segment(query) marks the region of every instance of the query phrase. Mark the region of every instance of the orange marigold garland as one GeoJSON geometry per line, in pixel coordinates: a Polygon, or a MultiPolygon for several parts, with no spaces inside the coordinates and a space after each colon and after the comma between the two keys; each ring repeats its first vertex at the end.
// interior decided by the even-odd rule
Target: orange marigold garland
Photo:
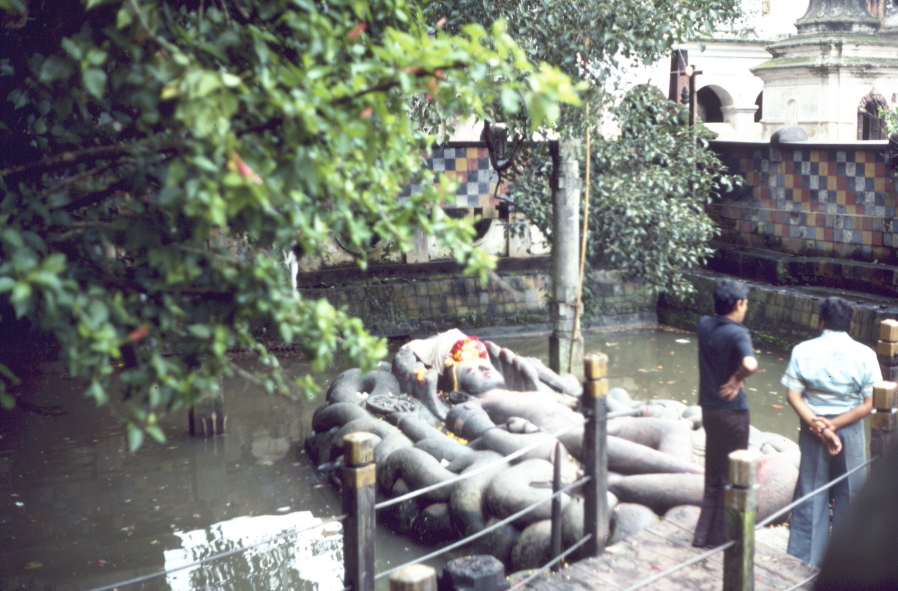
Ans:
{"type": "Polygon", "coordinates": [[[456,341],[450,350],[449,354],[445,360],[445,366],[451,368],[453,381],[454,390],[458,390],[458,382],[456,372],[456,366],[462,362],[480,359],[488,360],[488,353],[483,343],[475,336],[472,336],[456,341]]]}
{"type": "Polygon", "coordinates": [[[475,336],[471,336],[457,341],[450,350],[449,357],[446,361],[446,365],[456,364],[465,361],[477,359],[488,359],[488,354],[484,344],[475,336]]]}

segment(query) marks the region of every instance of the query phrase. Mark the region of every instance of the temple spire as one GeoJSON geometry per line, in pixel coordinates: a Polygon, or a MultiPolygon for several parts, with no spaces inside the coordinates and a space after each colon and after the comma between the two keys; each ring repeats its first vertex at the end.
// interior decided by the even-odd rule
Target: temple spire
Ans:
{"type": "Polygon", "coordinates": [[[880,21],[869,13],[866,7],[866,0],[811,0],[806,14],[795,23],[800,35],[834,32],[845,32],[868,33],[878,30],[880,26],[880,21]]]}

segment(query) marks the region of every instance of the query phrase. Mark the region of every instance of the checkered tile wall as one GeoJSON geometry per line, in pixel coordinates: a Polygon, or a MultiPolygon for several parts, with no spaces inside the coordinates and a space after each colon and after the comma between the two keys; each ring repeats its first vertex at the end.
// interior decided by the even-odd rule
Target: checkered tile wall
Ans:
{"type": "MultiPolygon", "coordinates": [[[[499,202],[495,196],[496,186],[499,180],[498,174],[491,167],[486,145],[478,143],[450,143],[445,146],[434,148],[431,154],[426,157],[425,168],[433,174],[426,174],[422,180],[406,186],[400,196],[404,197],[421,191],[421,182],[437,183],[440,174],[444,174],[449,179],[458,183],[454,200],[448,200],[443,203],[443,207],[480,207],[494,211],[499,202]]],[[[499,188],[499,195],[507,194],[507,186],[503,182],[499,188]]]]}
{"type": "Polygon", "coordinates": [[[843,256],[859,251],[882,261],[892,261],[895,257],[894,247],[898,247],[898,222],[894,222],[896,207],[894,183],[890,177],[888,159],[884,149],[868,148],[847,149],[843,146],[806,148],[742,147],[729,145],[718,148],[725,162],[745,178],[749,193],[722,206],[720,213],[722,226],[729,226],[739,241],[753,246],[780,247],[788,251],[843,256]]]}

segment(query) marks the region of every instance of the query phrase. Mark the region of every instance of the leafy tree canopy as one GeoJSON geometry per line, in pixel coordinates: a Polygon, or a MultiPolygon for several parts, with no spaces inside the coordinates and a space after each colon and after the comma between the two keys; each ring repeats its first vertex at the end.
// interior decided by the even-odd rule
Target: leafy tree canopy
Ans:
{"type": "MultiPolygon", "coordinates": [[[[156,418],[163,413],[194,402],[202,391],[215,391],[219,374],[242,370],[229,361],[225,352],[236,347],[257,353],[267,370],[253,377],[273,392],[287,387],[261,335],[303,347],[319,371],[342,349],[353,363],[365,366],[385,353],[385,343],[367,334],[360,322],[325,302],[297,299],[287,279],[282,254],[292,248],[314,256],[330,236],[338,233],[349,245],[362,246],[379,237],[407,249],[413,229],[422,228],[442,241],[476,272],[490,262],[471,247],[471,225],[443,216],[433,190],[399,201],[398,190],[421,168],[421,153],[434,140],[409,120],[408,99],[416,95],[439,106],[445,114],[486,114],[486,105],[499,100],[510,113],[527,106],[534,126],[550,124],[560,102],[577,103],[575,89],[557,68],[533,65],[505,31],[502,23],[458,26],[451,35],[404,0],[0,0],[0,298],[6,326],[20,319],[57,339],[70,375],[88,380],[87,394],[103,404],[119,386],[132,406],[128,424],[132,449],[140,445],[144,432],[162,441],[156,418]]],[[[14,403],[14,371],[0,364],[0,402],[9,409],[14,403]]],[[[314,388],[310,375],[300,385],[314,388]]]]}
{"type": "MultiPolygon", "coordinates": [[[[553,130],[558,137],[585,140],[587,124],[592,131],[591,206],[588,257],[592,265],[621,270],[625,276],[644,282],[649,289],[682,292],[692,289],[680,270],[700,264],[710,252],[707,242],[717,231],[703,209],[718,187],[731,182],[716,156],[707,149],[708,131],[701,127],[687,129],[683,106],[672,104],[646,87],[625,88],[626,72],[668,57],[672,49],[682,41],[712,36],[715,27],[738,17],[739,0],[576,0],[572,1],[538,0],[482,2],[478,0],[435,1],[424,7],[428,19],[446,19],[448,30],[459,30],[471,21],[485,25],[504,18],[508,31],[533,60],[551,63],[574,79],[590,82],[582,97],[591,107],[589,112],[570,106],[564,108],[553,130]],[[599,130],[612,128],[618,131],[602,134],[599,130]]],[[[510,197],[547,236],[551,236],[550,162],[547,149],[537,146],[523,151],[517,161],[528,163],[509,170],[510,197]]],[[[507,124],[509,138],[525,139],[532,123],[528,117],[542,115],[537,111],[506,112],[502,103],[488,104],[487,121],[507,124]]],[[[598,312],[598,299],[589,297],[593,286],[587,275],[584,295],[587,311],[598,312]]]]}

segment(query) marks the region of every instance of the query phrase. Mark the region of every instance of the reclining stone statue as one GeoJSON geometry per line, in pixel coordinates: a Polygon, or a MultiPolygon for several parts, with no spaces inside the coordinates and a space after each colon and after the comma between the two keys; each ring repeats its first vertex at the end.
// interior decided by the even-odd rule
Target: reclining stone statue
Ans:
{"type": "MultiPolygon", "coordinates": [[[[563,482],[572,483],[582,476],[583,415],[577,410],[582,387],[573,376],[555,374],[536,359],[522,357],[509,350],[454,329],[427,339],[412,340],[397,351],[390,365],[383,363],[363,376],[357,368],[341,373],[328,388],[326,402],[316,409],[306,447],[309,457],[325,471],[339,466],[345,434],[362,431],[376,435],[375,458],[380,494],[391,498],[446,481],[471,470],[477,475],[394,505],[378,517],[395,530],[428,545],[469,536],[551,494],[553,464],[560,462],[563,482]],[[497,463],[504,456],[529,446],[533,449],[509,463],[497,463]]],[[[701,421],[696,409],[675,401],[636,402],[618,387],[608,394],[608,437],[610,541],[617,542],[647,526],[673,507],[701,503],[703,479],[700,438],[701,421]]],[[[480,539],[471,546],[471,553],[492,554],[516,571],[544,564],[549,547],[547,504],[480,539]]],[[[763,453],[758,519],[762,519],[789,503],[797,475],[794,444],[783,437],[754,431],[752,444],[763,453]]],[[[582,531],[582,499],[575,488],[564,498],[563,535],[565,546],[574,543],[582,531]]]]}

